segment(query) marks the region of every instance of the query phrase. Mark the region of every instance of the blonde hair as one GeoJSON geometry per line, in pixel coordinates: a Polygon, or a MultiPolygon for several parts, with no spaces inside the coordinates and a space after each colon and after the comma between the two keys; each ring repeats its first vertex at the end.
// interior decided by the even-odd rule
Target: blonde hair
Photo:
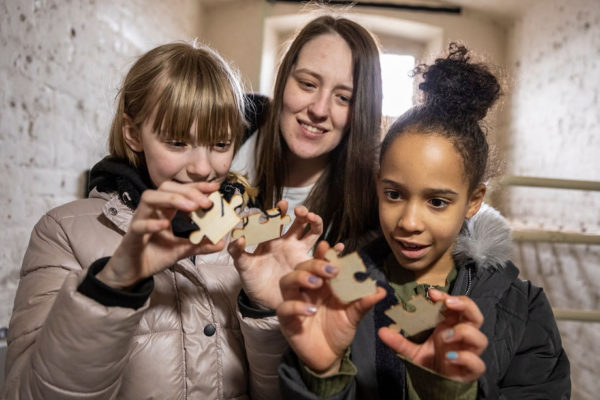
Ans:
{"type": "Polygon", "coordinates": [[[239,147],[245,125],[243,92],[236,73],[228,65],[218,53],[206,46],[199,46],[182,43],[171,43],[154,48],[140,57],[130,69],[119,92],[118,105],[111,127],[109,141],[109,153],[113,156],[125,159],[136,168],[143,163],[143,157],[128,146],[123,137],[123,129],[126,114],[138,128],[156,112],[152,130],[160,137],[204,145],[211,145],[219,141],[231,140],[235,149],[239,147]],[[195,132],[190,132],[195,121],[197,123],[195,132]]]}

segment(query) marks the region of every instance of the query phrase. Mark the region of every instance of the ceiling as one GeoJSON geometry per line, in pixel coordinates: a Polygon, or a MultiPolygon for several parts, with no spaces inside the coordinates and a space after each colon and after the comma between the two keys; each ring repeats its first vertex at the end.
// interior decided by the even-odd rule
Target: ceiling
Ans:
{"type": "MultiPolygon", "coordinates": [[[[510,17],[518,15],[527,7],[531,6],[533,0],[365,0],[366,3],[382,3],[408,5],[419,5],[435,7],[454,6],[458,6],[475,10],[498,17],[510,17]]],[[[236,0],[198,0],[202,3],[209,5],[216,5],[220,3],[231,2],[236,0]]],[[[298,0],[298,2],[306,2],[306,0],[298,0]]],[[[360,3],[360,0],[354,0],[355,2],[360,3]]],[[[266,1],[278,1],[276,0],[263,0],[266,1]]]]}

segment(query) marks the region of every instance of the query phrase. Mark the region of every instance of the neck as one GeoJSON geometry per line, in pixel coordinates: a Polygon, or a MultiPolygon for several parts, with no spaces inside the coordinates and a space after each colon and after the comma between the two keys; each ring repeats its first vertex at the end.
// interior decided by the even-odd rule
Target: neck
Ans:
{"type": "Polygon", "coordinates": [[[414,273],[416,282],[420,284],[426,284],[440,286],[446,286],[446,278],[454,266],[454,260],[452,259],[451,252],[447,252],[433,265],[431,267],[421,271],[415,271],[414,273]]]}
{"type": "Polygon", "coordinates": [[[311,159],[302,159],[288,152],[287,157],[287,165],[288,173],[283,184],[288,187],[304,187],[314,184],[320,177],[327,167],[328,159],[327,155],[311,159]]]}

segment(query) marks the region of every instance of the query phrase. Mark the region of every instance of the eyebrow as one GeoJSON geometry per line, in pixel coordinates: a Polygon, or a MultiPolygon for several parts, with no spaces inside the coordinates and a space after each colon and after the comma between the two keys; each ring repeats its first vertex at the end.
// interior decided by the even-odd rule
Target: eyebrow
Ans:
{"type": "MultiPolygon", "coordinates": [[[[310,75],[321,81],[323,77],[319,74],[309,69],[305,68],[295,68],[292,73],[295,74],[299,72],[301,73],[305,73],[310,75]]],[[[334,87],[337,89],[347,90],[352,93],[353,93],[353,86],[350,86],[342,84],[343,85],[338,85],[334,87]]]]}
{"type": "MultiPolygon", "coordinates": [[[[424,191],[427,196],[432,196],[436,195],[438,196],[442,195],[449,196],[458,196],[458,193],[450,189],[438,188],[429,188],[424,191]]],[[[398,182],[388,179],[382,179],[382,183],[397,187],[401,189],[405,189],[404,185],[398,182]]]]}

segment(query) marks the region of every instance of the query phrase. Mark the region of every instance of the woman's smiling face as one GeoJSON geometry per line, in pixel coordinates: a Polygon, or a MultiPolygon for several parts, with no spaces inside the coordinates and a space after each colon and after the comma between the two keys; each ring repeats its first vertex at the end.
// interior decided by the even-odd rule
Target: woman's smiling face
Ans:
{"type": "Polygon", "coordinates": [[[318,159],[326,157],[341,141],[346,127],[353,90],[353,63],[351,50],[343,38],[335,33],[319,35],[306,43],[299,52],[298,57],[285,85],[280,121],[280,131],[292,155],[301,159],[318,159]]]}

